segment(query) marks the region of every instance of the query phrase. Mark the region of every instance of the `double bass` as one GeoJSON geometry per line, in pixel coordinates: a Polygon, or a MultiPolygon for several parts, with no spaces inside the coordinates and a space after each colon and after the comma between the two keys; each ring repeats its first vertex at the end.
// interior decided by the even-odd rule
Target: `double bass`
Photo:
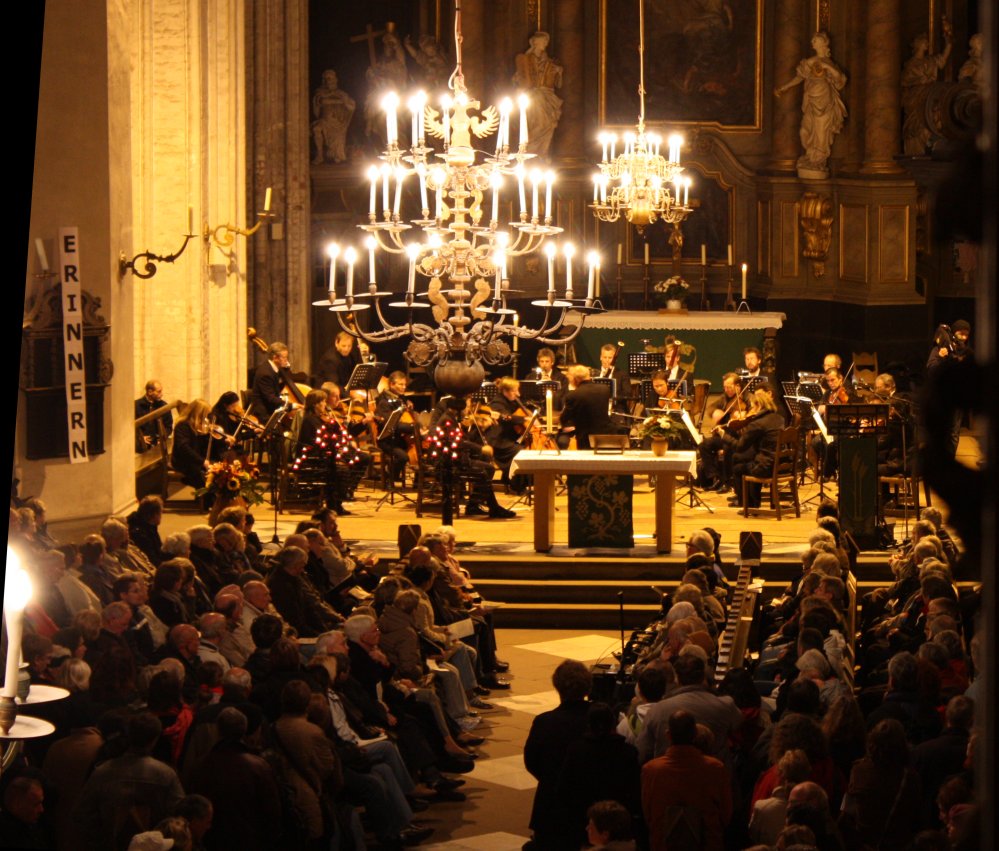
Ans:
{"type": "MultiPolygon", "coordinates": [[[[313,389],[306,384],[297,382],[289,367],[282,367],[277,370],[286,388],[287,398],[299,406],[305,407],[305,395],[313,389]]],[[[248,327],[247,334],[249,341],[265,354],[269,353],[269,344],[262,340],[254,327],[248,327]]]]}

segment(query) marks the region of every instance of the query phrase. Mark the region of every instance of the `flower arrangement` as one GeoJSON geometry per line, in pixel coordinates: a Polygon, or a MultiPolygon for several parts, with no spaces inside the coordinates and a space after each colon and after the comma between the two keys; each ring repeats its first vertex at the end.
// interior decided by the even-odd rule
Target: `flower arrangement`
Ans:
{"type": "Polygon", "coordinates": [[[660,415],[646,418],[639,426],[638,431],[640,438],[653,440],[666,439],[676,436],[680,431],[675,422],[668,415],[660,415]]]}
{"type": "Polygon", "coordinates": [[[654,292],[658,294],[663,301],[675,300],[684,301],[689,293],[690,285],[680,275],[674,275],[667,279],[656,283],[653,287],[654,292]]]}
{"type": "Polygon", "coordinates": [[[211,465],[206,477],[206,486],[195,492],[199,497],[209,493],[220,499],[228,501],[236,497],[242,497],[248,505],[257,505],[264,500],[264,487],[259,481],[260,474],[258,468],[248,461],[232,460],[234,461],[222,461],[211,465]]]}

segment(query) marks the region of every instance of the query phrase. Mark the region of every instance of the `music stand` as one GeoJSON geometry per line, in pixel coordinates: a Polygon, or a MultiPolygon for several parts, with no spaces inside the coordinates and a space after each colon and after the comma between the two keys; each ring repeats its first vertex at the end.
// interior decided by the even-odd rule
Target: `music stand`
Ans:
{"type": "Polygon", "coordinates": [[[592,383],[599,386],[604,386],[608,388],[609,396],[612,399],[617,399],[617,380],[612,378],[603,378],[597,377],[590,379],[592,383]]]}
{"type": "MultiPolygon", "coordinates": [[[[393,438],[404,409],[400,407],[392,411],[386,420],[384,425],[375,439],[384,456],[385,451],[380,445],[382,441],[393,438]]],[[[389,478],[389,486],[384,495],[380,498],[375,507],[375,511],[379,510],[385,502],[394,506],[395,497],[398,496],[405,500],[415,504],[413,499],[398,489],[394,475],[389,478]]]]}
{"type": "Polygon", "coordinates": [[[877,472],[877,437],[888,432],[889,406],[881,404],[843,404],[827,406],[826,413],[829,432],[837,436],[840,449],[840,483],[838,497],[842,529],[859,541],[866,540],[866,547],[873,548],[879,545],[879,529],[884,527],[883,512],[880,505],[880,490],[877,472]]]}
{"type": "Polygon", "coordinates": [[[762,385],[768,383],[768,379],[764,376],[760,376],[750,377],[742,379],[742,392],[746,394],[751,394],[762,385]]]}
{"type": "Polygon", "coordinates": [[[266,449],[268,456],[269,473],[271,481],[271,497],[274,516],[274,530],[271,542],[279,545],[280,541],[277,529],[278,524],[279,500],[278,496],[279,486],[279,476],[278,472],[279,460],[279,441],[285,438],[282,428],[285,415],[291,410],[286,407],[279,407],[270,416],[259,438],[266,449]]]}
{"type": "Polygon", "coordinates": [[[488,381],[484,381],[477,390],[470,394],[469,399],[473,402],[484,403],[489,404],[498,394],[498,388],[495,383],[488,381]]]}
{"type": "Polygon", "coordinates": [[[820,401],[824,394],[823,386],[817,381],[799,381],[796,386],[796,392],[792,395],[803,396],[810,398],[815,402],[820,401]]]}
{"type": "Polygon", "coordinates": [[[387,362],[374,362],[370,363],[362,363],[355,366],[350,377],[343,390],[347,392],[358,389],[362,389],[367,393],[376,388],[379,382],[386,372],[388,367],[387,362]]]}
{"type": "MultiPolygon", "coordinates": [[[[802,427],[808,419],[818,423],[817,417],[821,419],[815,410],[813,400],[805,396],[796,395],[793,391],[797,385],[793,382],[782,382],[785,391],[784,400],[793,421],[796,416],[801,427],[799,430],[802,456],[806,453],[807,436],[811,429],[802,427]]],[[[807,505],[817,499],[820,503],[824,498],[824,478],[820,469],[817,476],[819,483],[819,493],[802,504],[807,505]]],[[[804,485],[805,471],[805,464],[802,460],[799,485],[804,485]]]]}
{"type": "Polygon", "coordinates": [[[641,377],[650,376],[656,372],[665,369],[665,361],[663,352],[637,352],[639,353],[628,353],[628,372],[630,376],[641,377]]]}

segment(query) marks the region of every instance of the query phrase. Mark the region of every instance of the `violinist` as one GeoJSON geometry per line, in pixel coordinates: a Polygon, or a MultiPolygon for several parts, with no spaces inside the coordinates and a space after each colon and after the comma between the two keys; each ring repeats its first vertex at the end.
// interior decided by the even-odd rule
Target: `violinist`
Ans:
{"type": "MultiPolygon", "coordinates": [[[[974,355],[969,343],[971,330],[970,324],[964,320],[958,320],[949,328],[945,325],[940,326],[937,330],[927,364],[927,371],[932,373],[947,365],[967,361],[974,362],[974,355]]],[[[957,406],[951,428],[948,449],[950,457],[954,457],[957,451],[961,427],[964,416],[963,406],[957,406]]]]}
{"type": "Polygon", "coordinates": [[[723,392],[719,399],[712,403],[707,410],[707,419],[712,428],[711,434],[703,440],[698,448],[701,462],[699,477],[701,485],[704,489],[725,493],[731,485],[726,467],[722,462],[737,442],[738,437],[733,430],[725,427],[745,417],[748,406],[741,396],[743,386],[742,380],[736,372],[728,372],[723,377],[723,392]]]}
{"type": "Polygon", "coordinates": [[[321,388],[327,395],[326,403],[328,410],[349,432],[354,439],[369,431],[370,425],[375,419],[366,402],[361,399],[352,398],[343,401],[340,387],[332,381],[322,383],[321,388]]]}
{"type": "MultiPolygon", "coordinates": [[[[901,474],[908,466],[906,455],[912,451],[914,447],[910,409],[910,401],[896,391],[896,383],[892,375],[886,373],[876,376],[874,387],[875,403],[887,404],[890,410],[887,431],[877,437],[878,451],[878,476],[895,476],[901,474]]],[[[883,489],[883,496],[887,496],[887,492],[883,489]]]]}
{"type": "Polygon", "coordinates": [[[206,400],[198,398],[190,402],[175,424],[173,445],[171,455],[171,465],[181,476],[184,483],[197,489],[205,487],[209,461],[210,406],[206,400]]]}
{"type": "Polygon", "coordinates": [[[287,384],[291,382],[289,348],[282,342],[272,342],[268,348],[268,360],[257,368],[252,383],[252,408],[263,413],[268,418],[277,410],[286,406],[286,401],[281,395],[287,384]]]}
{"type": "MultiPolygon", "coordinates": [[[[486,432],[494,451],[495,462],[503,472],[503,479],[516,494],[522,492],[526,484],[522,476],[516,476],[512,482],[509,478],[509,471],[512,460],[525,445],[531,446],[530,436],[524,439],[524,431],[534,414],[524,406],[519,397],[519,382],[511,377],[505,377],[498,380],[497,385],[499,392],[491,404],[492,411],[500,416],[494,430],[486,432]]],[[[535,422],[535,428],[542,428],[535,422]]]]}
{"type": "MultiPolygon", "coordinates": [[[[846,385],[842,372],[836,368],[830,368],[825,373],[825,382],[827,389],[816,407],[820,415],[825,418],[829,406],[845,404],[856,404],[858,400],[851,388],[846,385]]],[[[835,475],[838,468],[838,449],[836,445],[827,443],[821,434],[816,434],[812,441],[812,450],[821,461],[823,478],[829,479],[835,475]]]]}
{"type": "Polygon", "coordinates": [[[238,442],[248,441],[263,430],[263,426],[253,417],[244,413],[239,396],[235,391],[226,391],[221,395],[212,409],[211,416],[212,420],[223,432],[222,439],[230,448],[238,442]]]}
{"type": "Polygon", "coordinates": [[[495,469],[492,459],[492,449],[481,437],[474,425],[467,427],[462,423],[462,412],[465,405],[464,400],[451,396],[443,396],[432,411],[427,433],[432,438],[438,429],[450,432],[455,429],[459,430],[461,437],[458,446],[458,457],[455,462],[455,473],[469,482],[470,494],[464,511],[465,516],[487,516],[491,519],[507,519],[516,517],[516,513],[504,508],[498,503],[492,487],[492,481],[495,469]]]}
{"type": "MultiPolygon", "coordinates": [[[[389,458],[392,481],[399,481],[403,479],[406,465],[410,459],[409,451],[415,436],[413,423],[399,420],[392,434],[379,441],[379,447],[389,458]]],[[[401,371],[394,371],[388,375],[388,387],[377,397],[374,415],[376,421],[381,429],[395,410],[402,408],[411,411],[413,404],[404,398],[408,383],[406,374],[401,371]]]]}
{"type": "Polygon", "coordinates": [[[748,347],[743,350],[744,360],[744,369],[742,375],[743,378],[752,378],[760,376],[761,370],[762,355],[759,349],[754,347],[748,347]]]}
{"type": "Polygon", "coordinates": [[[339,515],[351,513],[344,508],[343,502],[351,496],[353,488],[363,472],[365,458],[356,449],[349,435],[327,408],[327,393],[323,390],[314,390],[306,395],[306,401],[293,468],[296,472],[310,472],[322,479],[325,504],[339,515]]]}
{"type": "MultiPolygon", "coordinates": [[[[751,394],[749,411],[746,416],[747,423],[731,453],[735,495],[729,499],[729,504],[741,507],[742,493],[742,480],[745,475],[764,477],[772,471],[778,436],[784,425],[784,419],[778,411],[772,395],[768,390],[758,389],[751,394]]],[[[747,496],[749,507],[760,507],[761,485],[754,482],[747,496]]]]}

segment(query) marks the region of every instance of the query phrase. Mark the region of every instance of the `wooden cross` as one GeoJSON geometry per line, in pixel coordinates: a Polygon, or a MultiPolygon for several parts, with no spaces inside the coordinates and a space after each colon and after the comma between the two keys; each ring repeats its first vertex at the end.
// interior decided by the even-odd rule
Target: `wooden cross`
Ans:
{"type": "Polygon", "coordinates": [[[367,41],[369,53],[370,66],[376,66],[376,55],[375,42],[376,38],[384,34],[387,30],[374,30],[371,24],[366,24],[366,30],[364,34],[353,36],[348,40],[352,43],[358,43],[363,41],[367,41]]]}

